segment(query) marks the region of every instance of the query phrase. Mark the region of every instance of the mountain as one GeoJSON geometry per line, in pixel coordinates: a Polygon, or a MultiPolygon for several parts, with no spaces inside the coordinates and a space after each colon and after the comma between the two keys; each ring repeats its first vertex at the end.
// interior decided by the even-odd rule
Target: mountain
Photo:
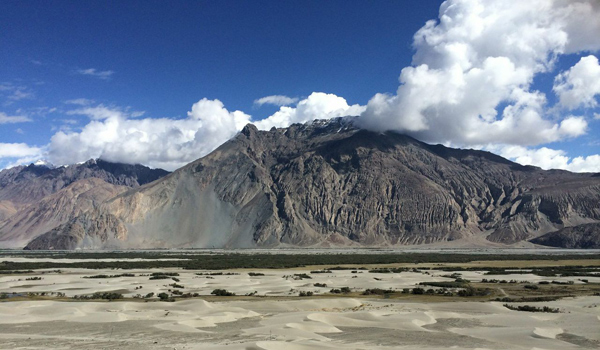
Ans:
{"type": "Polygon", "coordinates": [[[153,169],[140,165],[132,165],[113,163],[101,160],[90,160],[85,163],[56,168],[42,162],[37,162],[28,166],[20,166],[0,171],[0,247],[5,248],[23,247],[34,238],[77,216],[95,208],[105,201],[130,188],[138,187],[170,173],[161,169],[153,169]]]}
{"type": "Polygon", "coordinates": [[[600,223],[590,223],[592,224],[587,224],[564,228],[557,231],[548,233],[532,240],[533,243],[548,246],[566,248],[600,249],[600,223]]]}
{"type": "Polygon", "coordinates": [[[136,187],[153,181],[170,173],[161,169],[151,169],[142,165],[133,165],[117,163],[113,163],[99,159],[92,159],[84,163],[55,168],[43,165],[18,166],[0,171],[0,201],[7,200],[18,206],[35,202],[66,187],[76,181],[88,178],[99,178],[111,184],[130,187],[136,187]]]}
{"type": "Polygon", "coordinates": [[[50,230],[88,211],[92,210],[107,200],[128,189],[128,187],[110,184],[103,180],[96,178],[89,178],[77,181],[62,189],[22,209],[7,219],[0,223],[0,241],[5,248],[23,247],[33,239],[50,230]]]}
{"type": "Polygon", "coordinates": [[[334,119],[262,131],[249,124],[235,137],[208,155],[154,182],[120,194],[104,203],[94,211],[73,219],[41,237],[28,248],[45,249],[67,241],[64,246],[94,248],[119,247],[142,248],[177,247],[367,246],[389,246],[472,240],[486,237],[489,245],[514,244],[567,227],[600,221],[600,177],[593,174],[578,174],[555,170],[547,171],[514,163],[489,152],[448,148],[441,145],[430,145],[394,132],[376,133],[354,127],[351,119],[334,119]]]}

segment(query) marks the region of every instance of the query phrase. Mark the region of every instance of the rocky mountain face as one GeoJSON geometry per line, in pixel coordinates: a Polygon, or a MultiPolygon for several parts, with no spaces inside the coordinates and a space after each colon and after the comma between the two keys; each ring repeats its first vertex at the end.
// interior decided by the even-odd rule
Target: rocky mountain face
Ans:
{"type": "Polygon", "coordinates": [[[532,240],[533,243],[548,246],[566,248],[598,249],[600,249],[600,223],[590,223],[561,229],[557,231],[548,233],[532,240]]]}
{"type": "Polygon", "coordinates": [[[133,165],[109,162],[98,159],[92,159],[84,163],[54,168],[41,165],[18,166],[0,171],[0,201],[9,201],[18,206],[35,202],[70,185],[76,181],[88,178],[99,178],[110,184],[131,187],[136,187],[153,181],[170,173],[161,169],[153,169],[140,165],[133,165]]]}
{"type": "Polygon", "coordinates": [[[165,247],[342,246],[391,246],[465,240],[484,234],[490,242],[510,244],[526,240],[567,227],[600,221],[600,177],[593,174],[576,174],[563,171],[544,171],[538,168],[519,165],[487,152],[453,149],[438,145],[429,145],[396,133],[375,133],[353,127],[351,119],[337,119],[260,132],[252,125],[246,126],[242,132],[210,154],[148,185],[122,193],[104,203],[96,210],[73,220],[36,240],[29,248],[46,249],[60,241],[69,242],[69,247],[123,247],[142,248],[165,247]]]}
{"type": "Polygon", "coordinates": [[[42,165],[33,165],[16,167],[0,172],[0,229],[0,248],[21,248],[38,236],[74,218],[95,208],[105,201],[130,188],[135,188],[169,173],[160,169],[152,169],[139,165],[116,164],[100,160],[91,160],[85,163],[66,167],[52,168],[42,165]]]}

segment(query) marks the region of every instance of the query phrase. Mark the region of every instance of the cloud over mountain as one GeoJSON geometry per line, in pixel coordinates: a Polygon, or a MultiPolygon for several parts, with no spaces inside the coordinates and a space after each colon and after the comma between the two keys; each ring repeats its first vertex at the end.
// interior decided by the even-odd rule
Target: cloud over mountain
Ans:
{"type": "MultiPolygon", "coordinates": [[[[586,131],[587,121],[582,118],[570,116],[557,120],[548,116],[547,96],[531,87],[537,74],[550,72],[559,55],[600,49],[600,3],[593,1],[536,0],[521,2],[486,0],[448,0],[440,8],[439,20],[428,21],[414,36],[415,53],[412,66],[403,69],[399,79],[401,83],[395,95],[377,94],[369,102],[360,120],[364,127],[379,130],[391,129],[408,133],[424,141],[465,146],[475,146],[491,143],[518,145],[536,145],[578,136],[586,131]]],[[[594,91],[581,92],[579,78],[584,71],[594,70],[598,63],[594,56],[588,56],[566,73],[559,75],[557,88],[563,103],[570,107],[583,103],[592,106],[594,91]]]]}

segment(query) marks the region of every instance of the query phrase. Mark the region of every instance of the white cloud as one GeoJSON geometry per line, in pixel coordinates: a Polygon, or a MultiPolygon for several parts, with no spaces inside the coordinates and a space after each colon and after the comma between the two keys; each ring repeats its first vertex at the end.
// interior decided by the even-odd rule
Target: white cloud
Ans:
{"type": "Polygon", "coordinates": [[[575,109],[581,106],[591,108],[598,106],[596,96],[600,94],[600,65],[597,58],[592,55],[581,58],[579,62],[572,67],[567,71],[560,74],[556,77],[553,89],[559,97],[561,106],[570,109],[575,109]]]}
{"type": "Polygon", "coordinates": [[[16,88],[8,97],[8,99],[13,101],[17,101],[25,99],[30,99],[34,97],[34,96],[33,92],[28,91],[27,92],[25,88],[16,88]]]}
{"type": "Polygon", "coordinates": [[[42,149],[37,147],[31,147],[24,143],[0,143],[0,158],[12,158],[27,157],[39,155],[42,153],[42,149]]]}
{"type": "Polygon", "coordinates": [[[113,117],[117,116],[121,118],[134,117],[140,116],[144,114],[144,112],[138,111],[130,112],[117,107],[109,107],[102,104],[93,107],[87,106],[66,112],[67,115],[82,115],[86,116],[91,119],[96,120],[102,120],[113,117]]]}
{"type": "Polygon", "coordinates": [[[78,132],[66,131],[59,131],[51,138],[47,158],[55,164],[69,164],[99,157],[111,161],[130,163],[138,163],[173,170],[205,155],[233,136],[250,121],[250,116],[239,111],[229,112],[219,100],[203,99],[195,103],[185,119],[152,118],[132,119],[131,113],[118,108],[107,107],[102,105],[75,110],[68,114],[81,114],[89,116],[92,120],[78,132]]]}
{"type": "Polygon", "coordinates": [[[569,116],[563,120],[560,124],[559,130],[559,134],[563,135],[566,137],[577,137],[585,134],[587,129],[588,124],[587,124],[586,120],[582,117],[569,116]]]}
{"type": "Polygon", "coordinates": [[[557,150],[544,147],[536,149],[533,149],[520,146],[506,146],[502,147],[492,147],[490,150],[495,152],[504,157],[512,160],[523,165],[532,165],[540,167],[543,169],[560,169],[578,172],[600,172],[600,155],[597,154],[584,157],[579,156],[574,158],[568,157],[566,152],[562,150],[557,150]]]}
{"type": "Polygon", "coordinates": [[[94,103],[96,101],[89,99],[83,98],[79,98],[77,99],[73,99],[64,101],[65,104],[70,104],[75,105],[86,106],[94,103]]]}
{"type": "Polygon", "coordinates": [[[86,69],[79,69],[75,72],[82,75],[86,75],[96,77],[103,80],[107,80],[111,78],[111,77],[114,73],[115,72],[111,70],[101,71],[94,68],[90,68],[86,69]]]}
{"type": "Polygon", "coordinates": [[[530,88],[536,74],[550,71],[557,57],[562,54],[600,48],[599,30],[600,26],[600,7],[596,1],[534,0],[517,2],[497,0],[450,0],[442,3],[438,21],[429,21],[414,36],[415,53],[412,66],[403,69],[399,79],[401,84],[395,95],[376,94],[369,102],[366,111],[359,120],[361,126],[376,130],[395,130],[408,133],[426,142],[444,143],[459,146],[472,146],[491,142],[518,145],[537,145],[580,135],[585,132],[587,125],[584,120],[571,117],[561,120],[547,119],[546,95],[530,88]]]}
{"type": "MultiPolygon", "coordinates": [[[[232,137],[251,121],[251,116],[240,111],[228,111],[220,100],[202,99],[193,105],[186,119],[150,118],[133,119],[138,113],[115,107],[108,107],[101,104],[96,106],[87,106],[68,111],[67,115],[86,115],[92,120],[79,131],[64,129],[55,133],[51,139],[46,157],[54,164],[69,164],[99,157],[111,161],[130,163],[138,163],[173,170],[207,154],[232,137]]],[[[314,93],[293,108],[283,106],[273,115],[263,120],[253,122],[261,129],[284,126],[294,123],[301,123],[315,119],[325,119],[349,115],[359,115],[365,108],[358,105],[349,106],[345,99],[332,94],[314,93]]]]}
{"type": "Polygon", "coordinates": [[[29,90],[26,86],[16,85],[9,82],[0,83],[0,90],[8,101],[4,105],[9,105],[15,102],[15,101],[19,101],[25,99],[30,99],[35,96],[33,92],[29,90]]]}
{"type": "Polygon", "coordinates": [[[0,124],[6,124],[17,123],[30,122],[32,121],[29,117],[20,115],[21,116],[10,116],[5,113],[1,112],[0,113],[0,124]]]}
{"type": "Polygon", "coordinates": [[[254,105],[261,106],[265,104],[269,104],[277,106],[285,106],[290,105],[296,103],[300,99],[296,98],[292,98],[287,96],[281,95],[273,95],[269,96],[263,97],[254,101],[254,105]]]}
{"type": "Polygon", "coordinates": [[[37,116],[44,117],[52,113],[58,112],[58,109],[54,107],[49,107],[45,106],[47,107],[34,107],[20,108],[16,110],[16,113],[31,116],[37,116]]]}
{"type": "Polygon", "coordinates": [[[365,108],[359,105],[354,105],[350,106],[344,98],[332,94],[328,94],[320,92],[314,92],[309,96],[298,103],[296,107],[282,106],[277,112],[265,119],[252,122],[260,129],[268,130],[273,127],[286,127],[294,123],[303,123],[317,119],[327,119],[345,116],[357,116],[364,112],[365,108]]]}
{"type": "Polygon", "coordinates": [[[18,128],[14,131],[19,134],[24,134],[24,131],[20,128],[18,128]]]}

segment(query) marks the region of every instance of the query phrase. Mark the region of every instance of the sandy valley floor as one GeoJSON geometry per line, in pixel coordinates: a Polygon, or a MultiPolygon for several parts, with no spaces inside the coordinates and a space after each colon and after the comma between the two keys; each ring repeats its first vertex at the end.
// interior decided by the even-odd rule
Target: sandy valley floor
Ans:
{"type": "MultiPolygon", "coordinates": [[[[172,280],[150,280],[147,271],[65,269],[60,273],[50,272],[31,275],[0,275],[0,293],[55,292],[65,293],[67,297],[104,291],[121,293],[128,299],[121,301],[74,301],[69,298],[58,300],[21,300],[14,296],[0,303],[0,349],[242,349],[246,350],[379,349],[600,349],[600,296],[573,297],[550,302],[526,303],[530,305],[559,308],[562,313],[535,313],[509,310],[500,302],[455,298],[450,300],[434,297],[434,302],[413,299],[372,297],[361,296],[358,292],[367,288],[395,289],[410,288],[423,281],[451,281],[443,271],[390,273],[384,274],[345,270],[311,274],[309,270],[254,270],[265,275],[251,277],[246,270],[224,271],[235,275],[197,276],[208,271],[159,270],[169,272],[176,271],[184,292],[199,293],[203,297],[170,302],[129,298],[137,294],[158,293],[171,289],[172,280]],[[100,274],[119,274],[124,272],[133,273],[135,277],[92,279],[82,277],[100,274]],[[354,293],[342,297],[326,295],[330,288],[350,287],[354,293]],[[236,293],[235,297],[206,297],[217,287],[236,293]],[[297,297],[299,291],[313,291],[317,296],[305,298],[297,297]],[[293,274],[309,274],[312,279],[296,279],[293,274]],[[24,280],[31,276],[41,276],[42,280],[24,280]],[[239,297],[255,291],[257,296],[239,297]],[[323,283],[328,287],[315,287],[314,283],[323,283]]],[[[485,276],[479,271],[463,272],[463,277],[473,281],[489,278],[512,278],[516,276],[485,276]]],[[[524,274],[517,277],[534,283],[546,278],[531,274],[524,274]]],[[[573,281],[575,287],[583,283],[577,277],[547,278],[547,280],[573,281]]],[[[600,283],[600,277],[590,277],[589,283],[600,283]]]]}

